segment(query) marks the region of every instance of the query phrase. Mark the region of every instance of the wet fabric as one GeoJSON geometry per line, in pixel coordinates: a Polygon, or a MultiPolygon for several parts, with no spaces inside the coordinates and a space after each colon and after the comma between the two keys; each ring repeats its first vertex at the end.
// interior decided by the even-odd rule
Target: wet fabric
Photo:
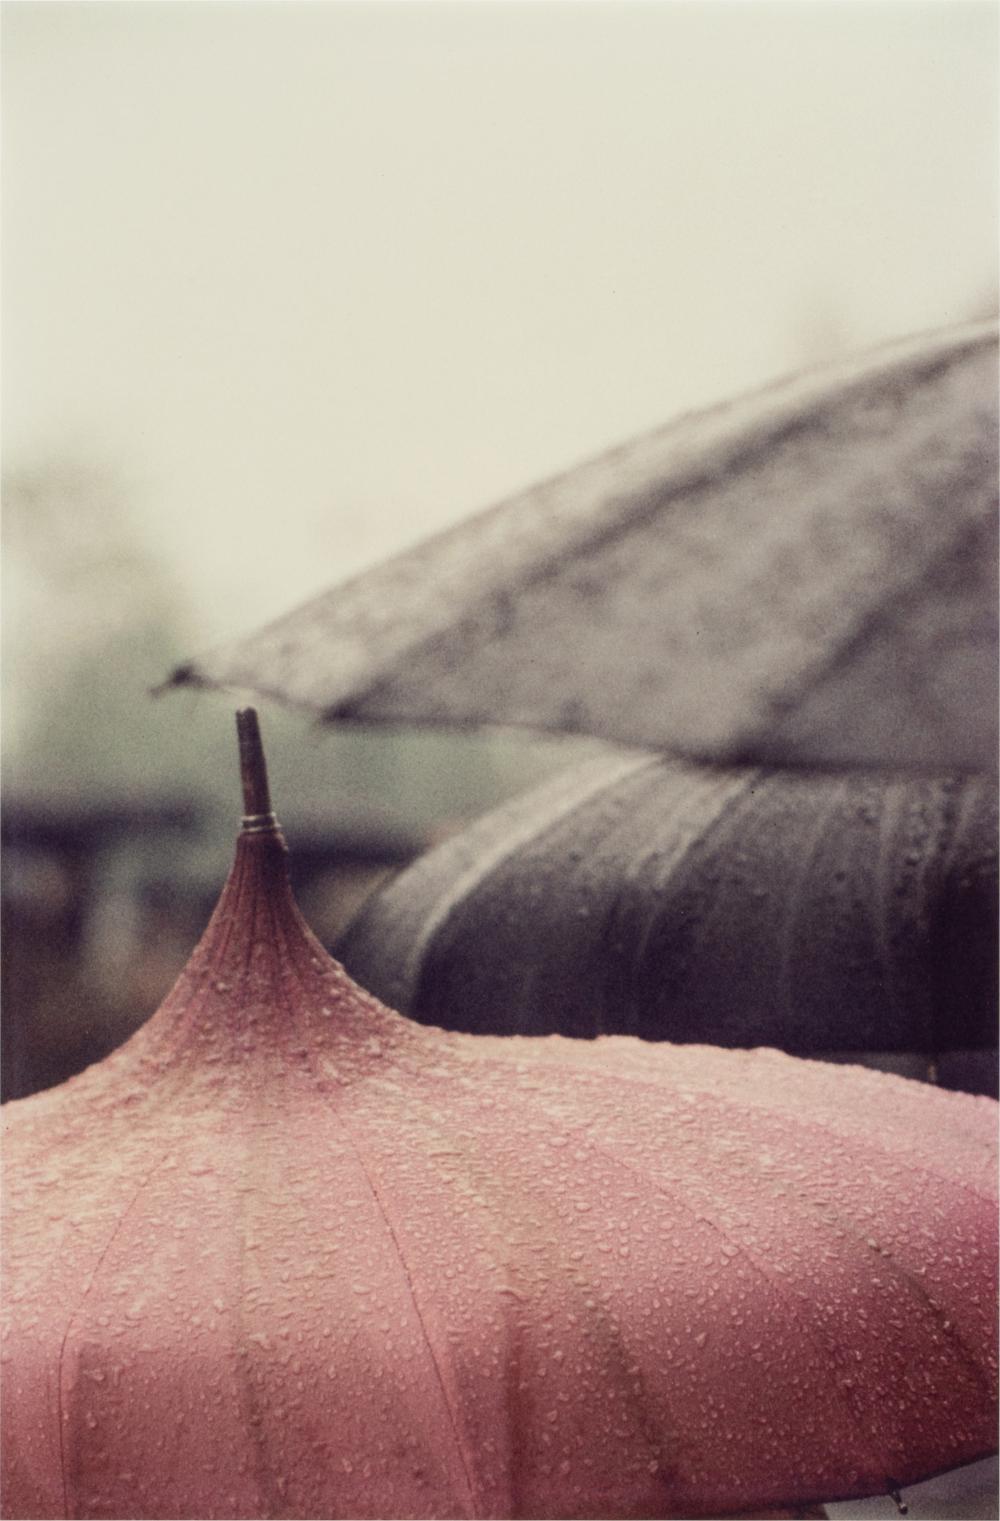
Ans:
{"type": "Polygon", "coordinates": [[[975,1459],[995,1447],[996,1105],[869,1072],[800,1061],[778,1053],[603,1040],[472,1037],[411,1024],[356,986],[310,935],[290,898],[281,837],[265,830],[241,836],[233,872],[202,942],[163,1007],[124,1048],[63,1086],[5,1108],[3,1510],[8,1517],[692,1517],[883,1491],[975,1459]]]}

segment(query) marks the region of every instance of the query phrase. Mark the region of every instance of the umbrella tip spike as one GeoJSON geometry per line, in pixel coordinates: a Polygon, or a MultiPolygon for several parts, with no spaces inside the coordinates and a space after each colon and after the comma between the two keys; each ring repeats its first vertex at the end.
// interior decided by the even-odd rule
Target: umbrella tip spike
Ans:
{"type": "Polygon", "coordinates": [[[256,709],[250,707],[237,711],[236,720],[244,811],[243,829],[259,829],[274,826],[266,765],[256,709]]]}
{"type": "Polygon", "coordinates": [[[893,1501],[900,1516],[905,1516],[909,1514],[909,1505],[902,1499],[901,1492],[895,1488],[890,1488],[889,1491],[890,1496],[893,1501]]]}

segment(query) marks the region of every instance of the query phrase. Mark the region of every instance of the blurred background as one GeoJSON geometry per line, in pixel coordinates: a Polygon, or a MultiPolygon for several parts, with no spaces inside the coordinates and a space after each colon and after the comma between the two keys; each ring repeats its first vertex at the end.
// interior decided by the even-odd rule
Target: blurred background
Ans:
{"type": "MultiPolygon", "coordinates": [[[[673,416],[863,346],[996,312],[997,10],[991,0],[613,3],[110,3],[6,1],[3,12],[4,512],[4,1095],[12,1098],[58,1081],[114,1046],[154,1009],[198,938],[228,866],[239,807],[231,706],[214,695],[147,695],[177,661],[258,624],[431,531],[673,416]]],[[[582,752],[580,741],[318,732],[306,719],[268,708],[262,714],[276,800],[289,837],[305,911],[328,943],[378,880],[468,819],[582,752]]]]}

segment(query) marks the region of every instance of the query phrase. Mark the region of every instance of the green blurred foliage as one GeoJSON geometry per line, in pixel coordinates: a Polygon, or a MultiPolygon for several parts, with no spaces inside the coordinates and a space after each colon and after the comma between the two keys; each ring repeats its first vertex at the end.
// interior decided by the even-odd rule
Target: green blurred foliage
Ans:
{"type": "MultiPolygon", "coordinates": [[[[112,473],[75,460],[57,459],[11,473],[5,484],[5,750],[8,790],[14,795],[90,802],[183,795],[231,818],[238,810],[231,711],[217,695],[173,693],[155,700],[149,691],[198,646],[198,611],[138,532],[128,486],[112,473]]],[[[290,818],[299,812],[314,822],[376,817],[398,828],[431,833],[463,821],[564,762],[567,751],[557,742],[496,735],[456,735],[321,730],[307,718],[266,705],[263,721],[277,799],[290,818]]]]}

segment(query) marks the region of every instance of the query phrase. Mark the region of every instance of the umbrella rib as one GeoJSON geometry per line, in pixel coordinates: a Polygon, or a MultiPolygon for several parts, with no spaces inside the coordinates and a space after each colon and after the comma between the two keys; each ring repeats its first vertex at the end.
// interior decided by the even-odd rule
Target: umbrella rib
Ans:
{"type": "MultiPolygon", "coordinates": [[[[722,801],[711,819],[692,830],[690,834],[670,856],[662,879],[664,887],[669,887],[675,875],[698,847],[710,846],[713,833],[736,811],[757,782],[768,773],[766,768],[755,768],[740,776],[722,769],[716,773],[721,780],[722,801]]],[[[657,905],[649,915],[637,941],[632,963],[633,978],[643,967],[651,939],[658,929],[657,905]]],[[[619,893],[616,908],[620,905],[623,895],[619,893]]],[[[663,762],[661,757],[655,764],[662,767],[663,762]]],[[[679,812],[684,813],[687,809],[683,806],[679,812]]]]}
{"type": "MultiPolygon", "coordinates": [[[[591,521],[577,530],[570,544],[554,544],[529,567],[516,563],[493,574],[486,588],[471,591],[457,610],[457,622],[475,617],[481,608],[511,597],[546,579],[566,559],[597,551],[634,533],[666,509],[707,490],[732,473],[766,461],[776,444],[803,436],[823,436],[826,426],[823,407],[850,404],[872,376],[867,372],[812,399],[805,414],[773,417],[762,435],[747,434],[718,443],[709,459],[694,467],[676,468],[664,478],[653,479],[611,495],[591,521]]],[[[813,688],[815,672],[822,677],[833,673],[896,606],[903,605],[938,570],[940,561],[966,539],[982,532],[981,518],[959,523],[951,536],[889,598],[865,610],[829,656],[801,672],[796,686],[800,699],[813,688]]],[[[449,641],[456,625],[456,604],[448,602],[447,622],[443,613],[422,633],[382,655],[379,666],[362,685],[323,704],[306,699],[306,705],[321,710],[324,719],[349,718],[415,658],[449,641]]],[[[911,379],[918,385],[930,385],[968,350],[950,354],[936,354],[911,367],[911,379]]],[[[272,625],[272,629],[327,601],[328,592],[272,625]]],[[[539,493],[564,484],[561,476],[532,489],[539,493]]],[[[440,535],[460,537],[475,517],[440,535]]],[[[487,510],[498,514],[522,499],[518,498],[487,510]]],[[[788,683],[782,687],[782,707],[787,706],[788,683]]],[[[436,537],[425,542],[431,548],[439,541],[436,537]]],[[[608,456],[585,463],[599,465],[608,456]]],[[[287,701],[287,693],[273,693],[287,701]]],[[[636,444],[647,443],[645,434],[636,444]]],[[[412,557],[412,550],[398,558],[412,557]]],[[[738,753],[739,740],[731,748],[738,753]]]]}
{"type": "Polygon", "coordinates": [[[152,1177],[162,1168],[172,1154],[167,1149],[137,1187],[131,1200],[116,1220],[110,1235],[96,1262],[74,1309],[68,1318],[59,1351],[56,1374],[56,1385],[60,1467],[65,1513],[67,1517],[71,1515],[67,1480],[64,1435],[65,1419],[63,1407],[63,1371],[67,1344],[76,1319],[92,1289],[102,1267],[125,1223],[152,1177]]]}
{"type": "MultiPolygon", "coordinates": [[[[942,1307],[938,1305],[918,1278],[899,1258],[891,1256],[892,1267],[906,1283],[908,1287],[926,1306],[944,1327],[949,1318],[942,1307]]],[[[984,1378],[971,1349],[954,1327],[949,1325],[952,1337],[976,1379],[985,1386],[988,1396],[992,1394],[992,1387],[984,1378]]],[[[605,1151],[599,1142],[593,1142],[595,1148],[635,1175],[643,1176],[623,1158],[617,1158],[614,1153],[605,1151]]],[[[854,1225],[837,1213],[837,1222],[860,1242],[862,1238],[854,1225]]],[[[978,1201],[984,1197],[970,1185],[960,1181],[951,1180],[953,1187],[969,1191],[978,1201]]],[[[929,1171],[919,1163],[910,1163],[911,1168],[921,1173],[929,1171]]],[[[875,1147],[891,1162],[890,1154],[876,1143],[875,1147]]],[[[808,1121],[799,1121],[805,1128],[819,1130],[818,1126],[810,1125],[808,1121]]],[[[670,1191],[654,1179],[654,1186],[670,1191]]],[[[725,1234],[713,1220],[712,1225],[721,1234],[725,1234]]],[[[815,1212],[815,1206],[807,1199],[806,1205],[815,1212]]],[[[763,1275],[772,1282],[765,1269],[761,1268],[763,1275]]],[[[690,1209],[681,1198],[682,1207],[690,1209]]],[[[724,1097],[721,1102],[726,1103],[724,1097]]]]}
{"type": "MultiPolygon", "coordinates": [[[[274,1493],[270,1478],[262,1437],[252,1418],[260,1403],[244,1370],[240,1380],[239,1387],[246,1425],[252,1444],[254,1460],[253,1470],[257,1493],[265,1496],[269,1513],[274,1509],[274,1493]]],[[[290,947],[283,918],[270,894],[261,895],[251,860],[238,884],[249,900],[250,923],[255,931],[262,906],[269,926],[265,938],[276,946],[281,944],[287,952],[290,947]]],[[[277,986],[277,1000],[283,1006],[287,1021],[292,1013],[291,999],[283,981],[279,979],[277,986]]],[[[246,939],[242,972],[244,978],[249,979],[255,933],[246,939]]],[[[224,947],[228,944],[233,928],[242,918],[238,899],[231,918],[225,929],[224,947]]],[[[247,1125],[244,1134],[246,1157],[251,1156],[256,1137],[254,1127],[247,1125]]],[[[246,1251],[240,1250],[240,1272],[241,1292],[246,1282],[246,1251]]],[[[265,770],[262,801],[268,801],[265,770]]],[[[241,1197],[240,1208],[245,1220],[246,1202],[241,1197]]],[[[241,1240],[241,1248],[245,1248],[245,1233],[241,1240]]],[[[241,729],[241,744],[245,732],[241,729]]]]}
{"type": "MultiPolygon", "coordinates": [[[[481,885],[517,848],[535,839],[537,831],[537,794],[532,794],[529,818],[522,821],[519,808],[505,814],[500,839],[477,854],[475,860],[461,871],[449,891],[435,900],[432,911],[425,920],[409,956],[406,971],[407,983],[419,986],[419,972],[424,947],[431,946],[456,905],[473,889],[481,885]]],[[[582,804],[591,802],[626,778],[660,763],[656,757],[633,754],[619,757],[612,762],[602,757],[595,765],[596,776],[592,777],[589,771],[561,802],[557,812],[546,820],[546,827],[554,827],[569,813],[582,804]]],[[[492,820],[483,820],[490,828],[474,825],[469,833],[455,839],[462,853],[482,834],[490,835],[496,827],[492,820]]],[[[545,791],[545,798],[566,788],[566,778],[559,773],[545,791]]],[[[418,873],[421,863],[416,862],[411,870],[418,873]]]]}
{"type": "MultiPolygon", "coordinates": [[[[457,610],[455,588],[421,633],[391,642],[378,656],[377,669],[361,683],[325,700],[301,694],[295,700],[330,720],[349,717],[416,655],[449,638],[456,621],[475,616],[477,610],[548,577],[556,564],[629,535],[668,506],[769,455],[776,443],[807,433],[821,435],[824,431],[824,406],[849,404],[875,376],[891,372],[892,357],[879,350],[865,365],[844,375],[792,378],[764,388],[752,401],[765,407],[764,417],[746,421],[746,402],[729,402],[673,421],[581,463],[442,532],[375,568],[315,597],[291,613],[272,621],[247,643],[289,627],[325,608],[332,593],[349,595],[358,583],[368,584],[381,571],[387,580],[398,564],[422,563],[431,551],[465,541],[470,524],[513,516],[518,527],[527,507],[555,493],[576,505],[581,477],[588,482],[612,463],[634,467],[638,455],[644,478],[616,487],[595,488],[604,498],[592,518],[579,520],[564,508],[556,517],[560,527],[572,529],[570,543],[551,541],[533,562],[522,563],[522,556],[491,566],[488,583],[467,591],[457,610]],[[703,421],[722,425],[722,435],[711,440],[707,460],[651,464],[648,456],[669,441],[676,426],[703,421]],[[805,410],[797,413],[784,393],[806,396],[805,410]]],[[[992,328],[984,335],[977,332],[956,349],[907,356],[905,374],[916,385],[927,385],[968,353],[992,341],[992,328]]],[[[220,684],[218,677],[193,661],[171,673],[170,684],[220,684]]],[[[251,680],[252,689],[289,701],[290,694],[251,680]]],[[[248,684],[244,678],[229,679],[230,688],[248,684]]],[[[330,634],[338,633],[336,612],[330,634]]],[[[387,605],[393,605],[391,578],[387,605]]]]}
{"type": "MultiPolygon", "coordinates": [[[[585,1121],[573,1129],[586,1134],[589,1143],[612,1167],[617,1166],[631,1176],[647,1183],[664,1196],[675,1199],[681,1209],[692,1216],[697,1216],[696,1208],[685,1199],[680,1185],[672,1185],[639,1169],[594,1137],[585,1121]]],[[[807,1338],[824,1357],[828,1355],[807,1323],[801,1320],[787,1288],[777,1282],[750,1248],[741,1242],[735,1242],[714,1218],[705,1215],[706,1222],[724,1241],[736,1246],[760,1276],[786,1304],[793,1320],[802,1325],[807,1338]]],[[[942,1326],[948,1317],[904,1264],[892,1257],[893,1266],[900,1278],[942,1326]]],[[[835,1394],[849,1421],[862,1436],[862,1447],[866,1450],[867,1427],[839,1385],[835,1385],[835,1394]]],[[[956,1332],[952,1338],[978,1383],[985,1385],[988,1397],[992,1391],[964,1340],[956,1332]]],[[[858,1230],[838,1213],[835,1218],[859,1244],[862,1239],[858,1230]]],[[[820,1214],[815,1204],[808,1199],[802,1201],[813,1215],[820,1214]]],[[[879,1462],[868,1459],[872,1472],[881,1472],[879,1462]]],[[[882,1472],[882,1477],[891,1489],[894,1476],[882,1472]]],[[[579,1069],[570,1068],[572,1075],[578,1082],[581,1075],[579,1069]]],[[[830,1498],[819,1494],[796,1498],[812,1499],[830,1498]]],[[[718,1205],[717,1196],[711,1196],[713,1208],[718,1205]]],[[[726,1098],[710,1095],[725,1105],[726,1098]]],[[[820,1129],[803,1121],[809,1129],[820,1129]]],[[[891,1159],[888,1152],[884,1152],[888,1163],[891,1159]]]]}
{"type": "MultiPolygon", "coordinates": [[[[219,932],[219,940],[208,947],[201,943],[195,952],[204,951],[202,964],[180,1007],[171,1010],[180,1039],[175,1050],[179,1057],[192,1046],[199,1034],[200,1024],[197,1016],[192,1020],[187,1017],[217,976],[216,964],[219,959],[225,957],[235,929],[242,916],[241,905],[248,900],[252,911],[256,893],[256,884],[249,880],[246,872],[236,879],[231,913],[219,932]]],[[[249,972],[251,945],[248,941],[245,957],[244,976],[249,972]]],[[[176,984],[167,997],[162,1008],[172,1005],[176,990],[176,984]]]]}
{"type": "MultiPolygon", "coordinates": [[[[883,986],[887,1000],[905,1018],[907,1011],[912,1008],[912,1001],[905,1001],[899,987],[899,952],[893,948],[890,882],[892,874],[891,845],[892,831],[901,816],[906,819],[907,799],[905,790],[897,784],[887,788],[883,820],[878,831],[878,846],[873,876],[875,887],[872,897],[872,922],[884,969],[883,986]]],[[[935,1049],[933,1004],[929,999],[923,1006],[923,1019],[917,1012],[912,1024],[922,1023],[923,1029],[914,1029],[913,1043],[922,1039],[924,1058],[935,1049]]],[[[924,872],[925,860],[921,865],[921,877],[916,880],[920,897],[920,916],[922,924],[929,922],[928,894],[924,872]]],[[[943,832],[948,826],[944,823],[937,826],[943,832]]],[[[930,934],[926,931],[926,939],[930,944],[930,934]]],[[[928,851],[928,859],[933,861],[933,855],[928,851]]]]}
{"type": "MultiPolygon", "coordinates": [[[[803,1327],[807,1339],[819,1351],[821,1362],[830,1356],[807,1324],[797,1314],[789,1290],[775,1279],[753,1252],[743,1243],[734,1241],[714,1218],[702,1214],[703,1219],[720,1238],[746,1256],[751,1265],[786,1305],[786,1315],[803,1327]]],[[[604,1146],[590,1138],[595,1150],[613,1165],[617,1165],[644,1183],[652,1182],[654,1189],[677,1202],[682,1210],[697,1219],[698,1211],[684,1197],[680,1187],[667,1185],[663,1180],[650,1177],[604,1146]]],[[[867,1446],[867,1427],[839,1386],[834,1381],[836,1395],[850,1422],[861,1433],[863,1447],[867,1446]]],[[[830,1497],[819,1494],[794,1497],[805,1502],[830,1497]]],[[[713,1208],[720,1202],[713,1195],[713,1208]]],[[[871,1467],[877,1470],[878,1463],[871,1463],[871,1467]]]]}
{"type": "MultiPolygon", "coordinates": [[[[334,1107],[329,1112],[342,1131],[353,1153],[373,1199],[389,1233],[431,1362],[454,1439],[467,1490],[471,1516],[479,1516],[476,1494],[465,1449],[460,1436],[458,1423],[446,1390],[442,1372],[418,1301],[410,1271],[398,1237],[379,1191],[350,1127],[334,1107]]],[[[290,940],[281,916],[268,901],[268,910],[271,921],[271,933],[288,954],[289,964],[294,968],[296,947],[290,940]]],[[[290,1020],[295,1012],[288,987],[283,980],[278,986],[277,996],[290,1020]]],[[[307,1062],[314,1081],[321,1094],[326,1090],[315,1062],[315,1054],[311,1046],[306,1046],[307,1062]]]]}
{"type": "Polygon", "coordinates": [[[340,1116],[336,1117],[365,1178],[377,1208],[389,1233],[432,1364],[443,1404],[449,1420],[467,1488],[471,1516],[478,1517],[480,1513],[468,1458],[460,1433],[458,1422],[446,1389],[442,1371],[416,1293],[409,1267],[400,1241],[375,1181],[348,1124],[340,1116]]]}
{"type": "MultiPolygon", "coordinates": [[[[589,1068],[570,1057],[565,1059],[546,1057],[546,1070],[561,1070],[576,1083],[594,1076],[589,1068]]],[[[476,1036],[477,1040],[502,1042],[527,1041],[543,1039],[588,1046],[588,1055],[600,1050],[595,1041],[584,1041],[558,1035],[541,1037],[519,1036],[476,1036]]],[[[645,1077],[634,1071],[618,1073],[623,1082],[634,1083],[663,1095],[665,1086],[662,1081],[645,1077]]],[[[524,1060],[514,1051],[504,1053],[492,1052],[472,1055],[472,1065],[482,1061],[501,1064],[512,1062],[516,1065],[524,1060]]],[[[992,1202],[993,1195],[976,1188],[973,1183],[948,1177],[949,1186],[971,1193],[977,1202],[992,1202]]],[[[697,1043],[644,1042],[641,1038],[632,1036],[598,1036],[597,1040],[633,1041],[636,1045],[658,1047],[693,1046],[697,1043]]],[[[731,1109],[735,1107],[731,1098],[725,1093],[709,1087],[699,1090],[704,1096],[731,1109]]],[[[866,1144],[883,1155],[889,1165],[899,1159],[874,1136],[865,1135],[866,1144]]],[[[795,1114],[795,1123],[814,1132],[824,1133],[821,1125],[795,1114]]],[[[812,1058],[788,1057],[792,1061],[816,1066],[831,1065],[812,1058]]],[[[937,1176],[927,1164],[908,1160],[906,1165],[937,1176]]],[[[785,1118],[787,1111],[761,1104],[763,1112],[785,1118]]],[[[896,1081],[911,1083],[915,1080],[897,1076],[896,1081]]],[[[777,1048],[759,1047],[748,1050],[769,1051],[777,1048]]],[[[929,1087],[931,1092],[937,1091],[933,1085],[917,1084],[929,1087]]],[[[743,1048],[732,1048],[733,1055],[743,1048]]],[[[893,1074],[877,1074],[882,1078],[893,1074]]]]}
{"type": "MultiPolygon", "coordinates": [[[[794,684],[787,683],[781,693],[781,711],[796,707],[823,683],[843,671],[877,636],[880,630],[892,628],[895,615],[914,601],[922,590],[939,575],[942,563],[966,546],[974,547],[983,530],[983,517],[960,520],[949,537],[940,544],[931,558],[916,568],[910,578],[899,583],[875,605],[860,609],[858,619],[844,630],[839,640],[831,642],[821,658],[802,670],[794,684]]],[[[940,730],[941,720],[938,714],[924,702],[925,688],[905,669],[902,674],[908,693],[923,712],[924,721],[933,729],[940,730]]],[[[738,754],[742,746],[739,739],[733,747],[738,754]]],[[[993,638],[984,631],[983,637],[989,642],[993,638]]]]}
{"type": "MultiPolygon", "coordinates": [[[[672,1187],[663,1180],[642,1171],[595,1138],[585,1122],[574,1128],[586,1133],[588,1144],[613,1167],[617,1167],[645,1184],[651,1184],[654,1189],[666,1197],[674,1199],[683,1211],[696,1218],[698,1213],[693,1205],[686,1200],[680,1187],[675,1183],[672,1187]]],[[[745,1244],[735,1241],[714,1218],[703,1216],[706,1222],[721,1239],[744,1254],[761,1277],[787,1306],[792,1319],[802,1325],[808,1341],[816,1347],[822,1359],[829,1356],[808,1325],[799,1319],[788,1291],[777,1282],[745,1244]]],[[[866,1448],[867,1428],[840,1388],[836,1385],[836,1396],[852,1425],[856,1427],[863,1439],[862,1446],[866,1448]]],[[[795,1497],[804,1501],[819,1500],[829,1497],[819,1494],[795,1497]]],[[[868,1460],[873,1471],[878,1471],[878,1462],[868,1460]]],[[[713,1207],[719,1202],[713,1195],[713,1207]]]]}
{"type": "MultiPolygon", "coordinates": [[[[897,1257],[891,1257],[894,1269],[907,1285],[925,1304],[939,1322],[943,1330],[949,1318],[942,1307],[938,1305],[912,1272],[897,1257]]],[[[992,1387],[979,1369],[973,1352],[953,1326],[949,1325],[948,1329],[954,1342],[977,1380],[985,1386],[988,1396],[992,1395],[992,1387]]],[[[597,1150],[636,1176],[645,1178],[645,1174],[640,1173],[624,1159],[609,1151],[588,1133],[588,1138],[597,1150]]],[[[992,1197],[982,1193],[971,1184],[950,1178],[949,1183],[954,1188],[970,1193],[978,1203],[992,1197]]],[[[878,1142],[877,1138],[866,1137],[864,1141],[885,1159],[887,1168],[891,1168],[894,1159],[892,1153],[878,1142]]],[[[822,1133],[822,1126],[798,1117],[797,1121],[804,1129],[822,1133]]],[[[732,1103],[725,1096],[705,1091],[715,1102],[732,1109],[732,1103]]],[[[922,1163],[908,1163],[912,1170],[937,1176],[922,1163]]],[[[860,1235],[852,1226],[838,1215],[838,1220],[860,1241],[860,1235]]],[[[670,1192],[669,1186],[653,1179],[654,1186],[666,1193],[670,1192]]],[[[578,1068],[568,1067],[575,1081],[579,1081],[581,1074],[578,1068]]],[[[634,1080],[659,1090],[659,1084],[647,1084],[646,1080],[638,1078],[634,1080]]],[[[762,1266],[760,1270],[767,1281],[773,1282],[762,1266]]],[[[693,1213],[690,1206],[681,1198],[681,1205],[693,1213]]],[[[721,1235],[725,1234],[713,1220],[712,1225],[721,1235]]],[[[780,1116],[780,1111],[768,1111],[764,1112],[776,1113],[780,1116]]],[[[761,1266],[751,1257],[757,1267],[761,1266]]],[[[813,1205],[807,1201],[811,1210],[813,1205]]]]}
{"type": "Polygon", "coordinates": [[[830,798],[825,812],[818,810],[809,833],[807,849],[797,853],[794,877],[783,897],[781,922],[777,937],[779,945],[779,996],[787,1012],[792,1014],[795,1009],[793,975],[793,969],[796,959],[794,952],[794,933],[802,903],[801,889],[806,885],[811,867],[827,829],[831,815],[847,794],[850,787],[846,781],[842,781],[834,797],[830,798]]]}

